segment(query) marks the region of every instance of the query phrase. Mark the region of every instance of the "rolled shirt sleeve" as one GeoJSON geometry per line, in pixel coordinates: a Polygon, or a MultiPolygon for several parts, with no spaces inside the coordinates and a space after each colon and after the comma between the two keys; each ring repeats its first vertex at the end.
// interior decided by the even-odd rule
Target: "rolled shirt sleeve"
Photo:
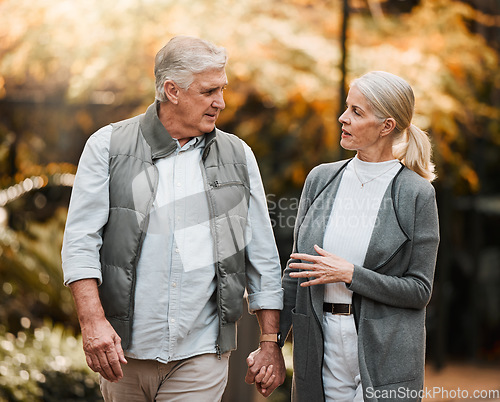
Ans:
{"type": "Polygon", "coordinates": [[[102,243],[102,230],[108,219],[109,209],[109,149],[112,127],[108,125],[100,129],[88,139],[79,162],[71,197],[63,240],[62,253],[62,266],[64,274],[64,284],[67,285],[78,280],[95,278],[100,285],[102,279],[99,253],[102,243]]]}
{"type": "Polygon", "coordinates": [[[283,306],[283,290],[281,286],[281,270],[278,252],[267,207],[266,197],[257,162],[254,155],[249,146],[244,143],[250,184],[250,196],[246,231],[247,245],[247,267],[246,271],[247,279],[248,304],[250,313],[263,309],[274,309],[281,310],[283,306]]]}

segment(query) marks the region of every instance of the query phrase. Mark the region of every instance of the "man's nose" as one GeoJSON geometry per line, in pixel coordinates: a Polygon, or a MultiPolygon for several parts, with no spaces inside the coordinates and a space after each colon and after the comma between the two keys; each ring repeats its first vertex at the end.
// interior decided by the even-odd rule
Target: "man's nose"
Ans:
{"type": "Polygon", "coordinates": [[[221,110],[222,110],[225,108],[225,104],[224,100],[223,93],[221,90],[220,92],[218,92],[212,104],[212,106],[221,110]]]}

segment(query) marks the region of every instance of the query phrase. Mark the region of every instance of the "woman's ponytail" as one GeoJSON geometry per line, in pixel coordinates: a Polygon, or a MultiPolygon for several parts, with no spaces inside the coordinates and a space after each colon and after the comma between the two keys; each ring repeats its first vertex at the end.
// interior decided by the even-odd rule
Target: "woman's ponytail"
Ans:
{"type": "Polygon", "coordinates": [[[394,157],[401,161],[405,166],[419,174],[419,175],[432,182],[436,178],[435,167],[431,160],[432,148],[429,138],[426,133],[411,123],[401,141],[393,146],[393,153],[394,157]]]}

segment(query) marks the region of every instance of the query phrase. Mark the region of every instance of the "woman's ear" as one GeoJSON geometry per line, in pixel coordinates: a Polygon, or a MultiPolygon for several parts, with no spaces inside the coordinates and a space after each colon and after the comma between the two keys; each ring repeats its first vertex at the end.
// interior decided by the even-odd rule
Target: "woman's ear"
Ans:
{"type": "Polygon", "coordinates": [[[393,132],[396,127],[396,123],[394,119],[395,118],[388,118],[383,122],[383,126],[380,135],[381,136],[383,137],[388,135],[392,132],[393,132]]]}
{"type": "Polygon", "coordinates": [[[167,98],[170,103],[174,104],[178,104],[179,90],[179,88],[174,81],[170,80],[166,80],[164,84],[164,91],[167,98]]]}

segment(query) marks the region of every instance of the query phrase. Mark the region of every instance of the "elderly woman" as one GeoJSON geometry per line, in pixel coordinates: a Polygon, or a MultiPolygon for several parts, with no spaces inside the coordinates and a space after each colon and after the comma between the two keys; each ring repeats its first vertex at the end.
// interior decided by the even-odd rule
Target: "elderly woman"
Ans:
{"type": "Polygon", "coordinates": [[[425,337],[425,309],[431,297],[439,237],[437,212],[434,188],[430,183],[434,178],[430,141],[426,134],[411,123],[414,110],[414,94],[408,83],[399,77],[385,72],[371,72],[353,81],[347,97],[346,109],[339,119],[342,124],[341,147],[357,152],[353,159],[317,166],[307,177],[301,198],[294,234],[294,249],[283,276],[285,307],[281,314],[280,330],[285,336],[293,326],[294,374],[291,398],[296,401],[419,401],[424,379],[425,337]]]}

